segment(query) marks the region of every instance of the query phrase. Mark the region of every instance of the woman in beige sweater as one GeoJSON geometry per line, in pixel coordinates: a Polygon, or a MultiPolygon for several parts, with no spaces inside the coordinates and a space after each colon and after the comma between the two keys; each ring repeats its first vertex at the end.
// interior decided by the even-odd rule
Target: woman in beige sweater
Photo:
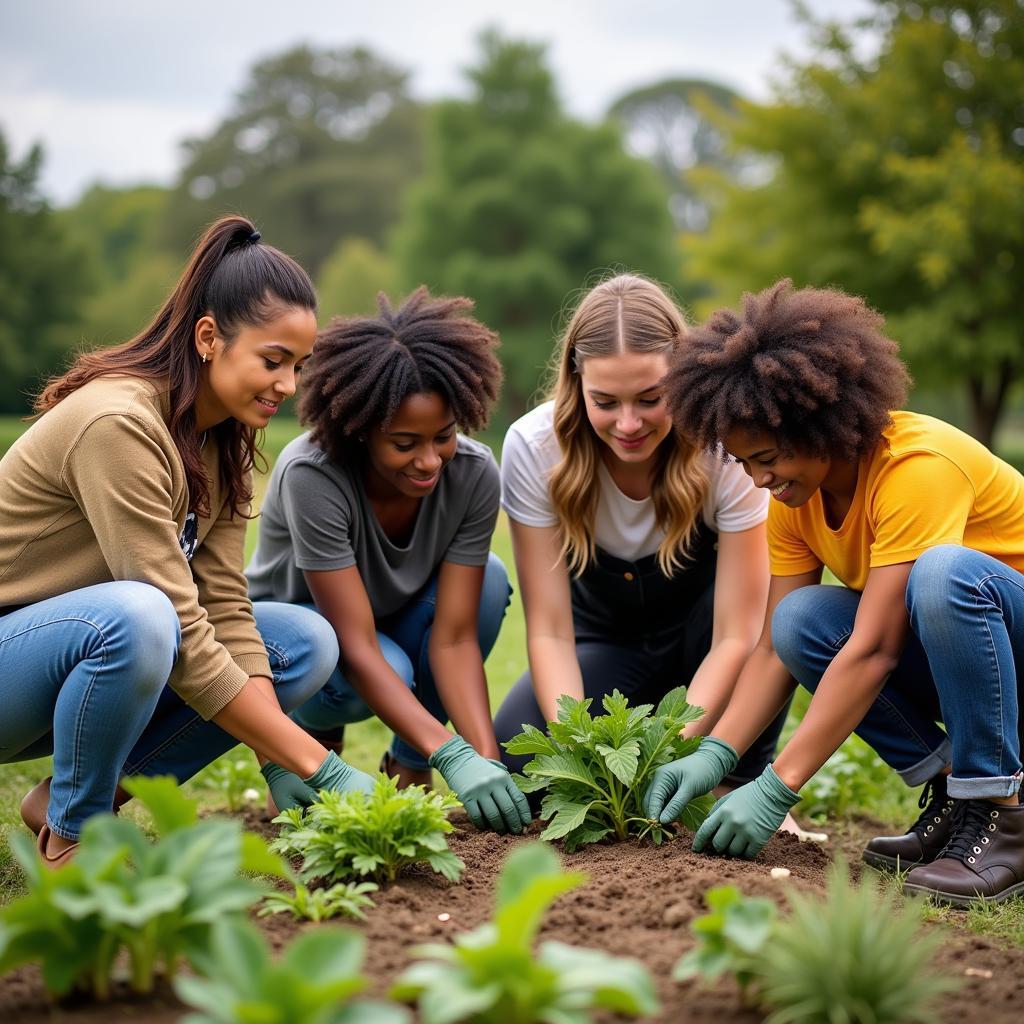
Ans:
{"type": "Polygon", "coordinates": [[[115,806],[121,776],[171,774],[182,781],[240,740],[255,749],[279,807],[307,801],[317,788],[365,788],[370,782],[290,721],[284,712],[304,702],[323,685],[339,656],[332,629],[311,611],[267,602],[251,606],[241,569],[258,434],[289,396],[316,336],[315,295],[308,276],[291,258],[266,245],[244,217],[227,217],[210,226],[176,286],[150,325],[126,344],[81,355],[67,373],[51,381],[35,402],[39,417],[0,461],[0,700],[0,763],[54,755],[54,774],[23,802],[23,818],[37,834],[44,861],[60,864],[72,854],[85,819],[115,806]]]}

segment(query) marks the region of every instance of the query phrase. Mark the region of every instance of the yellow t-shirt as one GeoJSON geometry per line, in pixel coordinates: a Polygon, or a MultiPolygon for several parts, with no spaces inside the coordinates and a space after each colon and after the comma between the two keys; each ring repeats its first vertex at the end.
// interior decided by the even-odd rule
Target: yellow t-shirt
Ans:
{"type": "Polygon", "coordinates": [[[1024,477],[975,439],[939,419],[900,410],[892,414],[893,424],[883,433],[889,444],[881,443],[860,462],[856,493],[843,523],[835,530],[827,524],[820,490],[803,506],[793,509],[772,500],[767,527],[772,575],[792,576],[827,566],[848,588],[863,591],[871,568],[913,561],[929,548],[945,544],[961,545],[984,552],[1024,573],[1024,477]]]}

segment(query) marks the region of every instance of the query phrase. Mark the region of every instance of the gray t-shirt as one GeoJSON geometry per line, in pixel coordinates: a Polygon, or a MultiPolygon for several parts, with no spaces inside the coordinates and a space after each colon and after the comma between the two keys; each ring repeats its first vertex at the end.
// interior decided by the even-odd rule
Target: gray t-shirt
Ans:
{"type": "Polygon", "coordinates": [[[396,612],[424,586],[443,560],[469,566],[485,566],[499,506],[500,472],[488,446],[459,435],[455,457],[444,467],[436,489],[423,499],[408,545],[398,546],[386,537],[364,491],[359,467],[336,464],[304,434],[285,446],[272,472],[260,517],[257,548],[246,571],[251,600],[274,600],[295,603],[313,603],[302,570],[327,571],[357,565],[374,613],[379,618],[396,612]]]}

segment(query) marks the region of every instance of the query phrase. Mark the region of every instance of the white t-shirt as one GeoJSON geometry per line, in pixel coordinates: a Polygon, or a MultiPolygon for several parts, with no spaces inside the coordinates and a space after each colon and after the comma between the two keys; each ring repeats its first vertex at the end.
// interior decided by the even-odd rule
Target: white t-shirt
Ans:
{"type": "MultiPolygon", "coordinates": [[[[557,525],[548,487],[548,477],[561,458],[561,450],[552,428],[553,402],[548,401],[531,411],[512,424],[506,435],[501,458],[502,505],[511,519],[528,526],[545,527],[557,525]]],[[[635,500],[621,493],[602,461],[598,464],[600,493],[595,516],[595,543],[610,555],[628,561],[635,561],[656,552],[664,537],[664,531],[658,527],[652,498],[635,500]]],[[[756,488],[739,465],[709,452],[701,455],[709,479],[703,507],[703,518],[708,527],[717,532],[739,532],[758,525],[767,518],[768,493],[756,488]]]]}

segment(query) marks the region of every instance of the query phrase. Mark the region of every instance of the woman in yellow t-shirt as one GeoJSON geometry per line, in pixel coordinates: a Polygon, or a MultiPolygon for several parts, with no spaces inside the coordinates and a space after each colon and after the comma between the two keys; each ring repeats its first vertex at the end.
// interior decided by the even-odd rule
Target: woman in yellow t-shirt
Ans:
{"type": "Polygon", "coordinates": [[[696,755],[661,768],[646,796],[647,812],[669,821],[687,801],[713,787],[788,698],[796,680],[814,693],[807,714],[788,744],[760,778],[720,800],[695,839],[694,848],[752,857],[763,847],[806,783],[851,732],[856,731],[911,785],[925,784],[922,815],[904,835],[872,839],[863,858],[877,867],[912,868],[904,886],[958,906],[979,898],[995,902],[1024,891],[1024,809],[1018,800],[1021,778],[1020,663],[1024,657],[1024,477],[969,436],[940,420],[901,410],[909,380],[895,343],[883,335],[883,319],[861,300],[833,290],[793,289],[785,280],[758,295],[745,295],[742,313],[719,311],[680,349],[667,380],[668,400],[675,425],[705,447],[720,444],[773,499],[767,520],[772,578],[764,629],[722,718],[696,755]],[[822,566],[827,566],[846,587],[821,586],[822,566]]]}

